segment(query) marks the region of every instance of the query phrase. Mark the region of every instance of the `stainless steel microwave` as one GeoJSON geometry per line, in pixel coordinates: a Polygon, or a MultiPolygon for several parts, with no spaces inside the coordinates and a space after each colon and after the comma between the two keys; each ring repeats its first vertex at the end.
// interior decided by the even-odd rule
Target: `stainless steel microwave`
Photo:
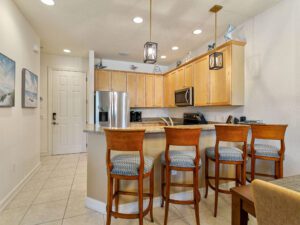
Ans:
{"type": "Polygon", "coordinates": [[[175,91],[175,105],[178,106],[193,106],[194,102],[193,101],[193,87],[189,87],[184,89],[178,90],[175,91]]]}

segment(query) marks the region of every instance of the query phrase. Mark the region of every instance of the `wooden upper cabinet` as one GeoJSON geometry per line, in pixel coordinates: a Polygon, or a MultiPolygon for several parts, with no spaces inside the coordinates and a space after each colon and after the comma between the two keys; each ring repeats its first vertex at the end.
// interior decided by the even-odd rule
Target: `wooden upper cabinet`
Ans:
{"type": "Polygon", "coordinates": [[[153,75],[146,75],[145,82],[146,86],[145,90],[146,88],[146,107],[152,107],[156,106],[154,104],[154,100],[155,94],[154,96],[155,86],[155,76],[153,75]]]}
{"type": "Polygon", "coordinates": [[[163,107],[164,103],[164,99],[163,90],[164,85],[163,76],[161,75],[155,75],[154,78],[154,106],[157,107],[163,107]]]}
{"type": "Polygon", "coordinates": [[[175,93],[175,81],[176,71],[172,71],[174,72],[169,73],[164,76],[164,106],[169,107],[174,107],[175,105],[175,101],[174,97],[175,93]]]}
{"type": "Polygon", "coordinates": [[[204,106],[209,104],[209,60],[208,62],[209,58],[210,57],[206,56],[202,58],[196,61],[195,60],[193,74],[194,80],[193,84],[194,88],[194,105],[197,106],[204,106]]]}
{"type": "Polygon", "coordinates": [[[180,69],[176,70],[175,85],[175,90],[179,90],[184,88],[184,68],[179,68],[180,69]]]}
{"type": "Polygon", "coordinates": [[[143,74],[137,74],[137,77],[136,84],[137,82],[136,89],[137,100],[136,105],[138,107],[145,107],[145,76],[147,75],[143,74]]]}
{"type": "Polygon", "coordinates": [[[127,92],[129,96],[130,103],[130,107],[136,107],[137,105],[137,74],[135,73],[127,73],[127,92]]]}
{"type": "Polygon", "coordinates": [[[95,91],[110,91],[111,87],[111,71],[103,70],[96,69],[95,72],[95,91]]]}
{"type": "Polygon", "coordinates": [[[226,47],[217,51],[223,53],[223,68],[218,70],[210,70],[210,104],[213,105],[227,105],[231,104],[231,90],[230,63],[231,59],[230,58],[230,48],[226,47]]]}
{"type": "Polygon", "coordinates": [[[115,91],[119,91],[126,92],[127,90],[127,81],[126,83],[127,78],[126,73],[121,71],[112,71],[111,76],[111,90],[115,91]]]}
{"type": "Polygon", "coordinates": [[[184,69],[184,87],[192,87],[193,85],[193,71],[194,63],[189,63],[191,64],[186,65],[184,69]]]}

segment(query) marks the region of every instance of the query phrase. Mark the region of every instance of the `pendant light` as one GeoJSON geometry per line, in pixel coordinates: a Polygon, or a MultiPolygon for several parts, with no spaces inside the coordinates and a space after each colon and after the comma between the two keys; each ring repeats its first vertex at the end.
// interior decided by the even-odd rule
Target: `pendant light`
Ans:
{"type": "Polygon", "coordinates": [[[215,40],[213,53],[209,55],[209,69],[212,70],[218,70],[223,68],[223,54],[224,53],[215,51],[215,50],[217,46],[217,12],[221,10],[223,7],[219,5],[215,5],[210,9],[210,13],[211,12],[215,13],[215,40]]]}
{"type": "Polygon", "coordinates": [[[157,54],[158,44],[154,42],[151,41],[152,29],[152,0],[150,0],[150,41],[146,42],[144,46],[144,63],[147,63],[152,64],[156,63],[157,59],[157,54]]]}

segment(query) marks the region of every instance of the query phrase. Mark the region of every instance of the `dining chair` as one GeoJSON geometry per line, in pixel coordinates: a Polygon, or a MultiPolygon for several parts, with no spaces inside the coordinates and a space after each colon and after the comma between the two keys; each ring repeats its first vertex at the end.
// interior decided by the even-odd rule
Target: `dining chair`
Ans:
{"type": "Polygon", "coordinates": [[[300,225],[300,193],[295,191],[290,190],[271,183],[255,179],[251,184],[254,199],[254,203],[257,221],[258,225],[300,225]]]}

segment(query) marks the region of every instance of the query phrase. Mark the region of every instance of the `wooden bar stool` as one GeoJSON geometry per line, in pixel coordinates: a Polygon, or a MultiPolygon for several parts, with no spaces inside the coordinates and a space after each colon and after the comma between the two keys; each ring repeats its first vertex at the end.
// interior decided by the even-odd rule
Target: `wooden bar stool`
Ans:
{"type": "Polygon", "coordinates": [[[166,202],[165,211],[164,225],[167,225],[169,207],[169,203],[186,205],[189,204],[194,204],[197,225],[200,225],[199,211],[200,193],[198,187],[198,181],[200,165],[201,165],[200,161],[199,140],[201,132],[201,128],[189,128],[169,127],[165,127],[166,139],[166,148],[165,152],[161,154],[162,167],[161,174],[162,208],[164,204],[164,200],[166,202]],[[194,199],[192,200],[180,200],[170,199],[170,187],[193,187],[194,199]],[[182,171],[193,171],[193,184],[171,183],[171,170],[182,171]],[[194,146],[196,150],[185,150],[181,151],[177,150],[170,150],[170,146],[194,146]],[[164,194],[164,189],[166,186],[166,194],[164,194]],[[165,181],[165,174],[166,176],[166,184],[165,181]]]}
{"type": "Polygon", "coordinates": [[[218,197],[218,192],[230,194],[230,190],[219,189],[219,180],[232,180],[236,182],[236,186],[240,185],[238,184],[245,185],[246,183],[246,167],[247,149],[246,151],[248,133],[250,126],[242,125],[215,125],[216,133],[216,142],[215,147],[206,148],[205,157],[205,175],[206,191],[205,198],[207,198],[208,192],[208,187],[211,187],[215,192],[215,197],[214,216],[217,217],[218,197]],[[236,165],[236,171],[235,178],[221,177],[219,175],[220,164],[227,164],[236,165]],[[236,147],[227,147],[219,146],[219,142],[243,142],[243,151],[236,147]],[[215,176],[209,176],[209,160],[215,161],[215,176]],[[215,187],[210,183],[210,179],[214,179],[215,183],[215,187]]]}
{"type": "Polygon", "coordinates": [[[139,129],[134,130],[132,129],[105,129],[107,148],[107,153],[106,157],[108,182],[107,197],[107,220],[106,225],[111,225],[111,216],[117,218],[134,219],[139,218],[139,225],[143,225],[143,217],[145,216],[150,212],[151,221],[153,222],[153,204],[154,182],[154,159],[151,157],[143,155],[143,143],[145,130],[139,129]],[[119,200],[119,195],[123,195],[138,196],[139,213],[134,214],[126,214],[118,212],[119,200]],[[120,180],[138,180],[138,193],[134,192],[127,192],[119,190],[120,180]],[[143,193],[143,179],[149,177],[150,177],[150,193],[143,193]],[[139,152],[139,154],[123,154],[117,155],[111,158],[111,150],[120,151],[132,151],[139,152]],[[143,197],[149,197],[150,199],[147,209],[143,211],[143,197]],[[115,200],[115,211],[112,211],[113,200],[115,200]],[[113,190],[114,179],[115,181],[115,189],[113,193],[113,190]]]}
{"type": "Polygon", "coordinates": [[[251,126],[252,133],[251,144],[247,146],[248,150],[248,153],[251,158],[251,181],[255,180],[255,175],[266,176],[273,176],[268,174],[258,173],[255,172],[255,164],[257,159],[264,160],[275,161],[275,168],[274,179],[283,178],[283,163],[285,148],[285,135],[286,129],[288,125],[274,125],[256,124],[251,126]],[[256,139],[271,140],[276,140],[280,141],[280,147],[268,144],[255,144],[256,139]]]}

